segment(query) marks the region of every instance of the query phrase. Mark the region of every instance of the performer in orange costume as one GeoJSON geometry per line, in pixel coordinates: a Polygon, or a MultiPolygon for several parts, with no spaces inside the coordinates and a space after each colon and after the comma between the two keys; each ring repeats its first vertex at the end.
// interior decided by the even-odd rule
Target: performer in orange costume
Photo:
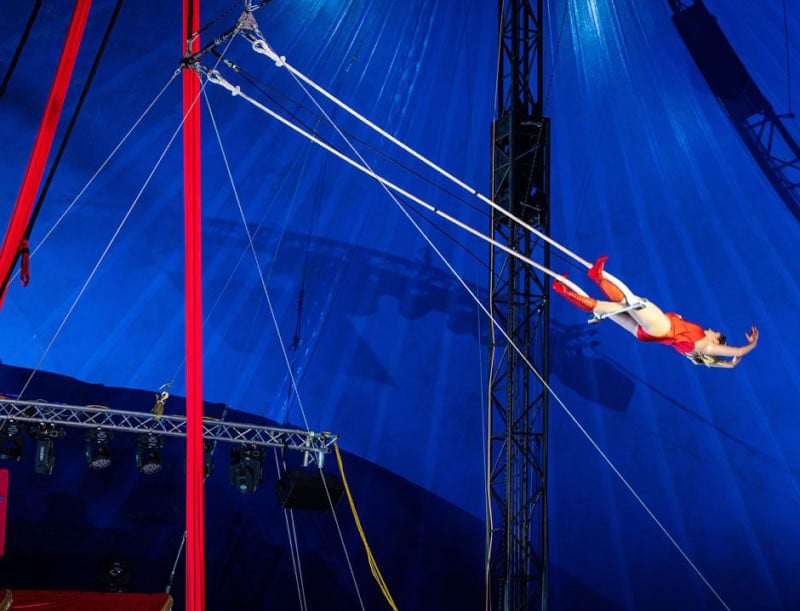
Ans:
{"type": "Polygon", "coordinates": [[[727,345],[725,336],[713,329],[704,329],[699,325],[682,319],[680,315],[671,312],[665,313],[650,301],[638,297],[623,289],[604,277],[603,270],[607,256],[601,256],[588,271],[588,275],[611,301],[604,301],[591,298],[566,279],[553,281],[553,289],[578,307],[593,314],[596,320],[610,318],[644,342],[657,342],[674,347],[677,351],[690,359],[694,363],[714,367],[733,368],[740,362],[741,358],[756,347],[758,339],[758,329],[752,324],[750,333],[745,333],[747,345],[739,347],[727,345]]]}

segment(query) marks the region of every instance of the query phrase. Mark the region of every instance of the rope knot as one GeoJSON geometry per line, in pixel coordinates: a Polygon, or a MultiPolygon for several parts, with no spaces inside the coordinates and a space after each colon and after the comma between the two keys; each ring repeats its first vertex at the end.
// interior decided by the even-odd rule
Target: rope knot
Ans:
{"type": "Polygon", "coordinates": [[[285,56],[278,56],[271,48],[266,41],[262,39],[253,41],[252,46],[256,52],[265,55],[274,61],[276,66],[281,67],[285,66],[285,56]]]}
{"type": "Polygon", "coordinates": [[[30,254],[29,243],[27,239],[22,239],[18,249],[18,253],[21,257],[20,281],[23,286],[27,286],[30,280],[30,254]]]}

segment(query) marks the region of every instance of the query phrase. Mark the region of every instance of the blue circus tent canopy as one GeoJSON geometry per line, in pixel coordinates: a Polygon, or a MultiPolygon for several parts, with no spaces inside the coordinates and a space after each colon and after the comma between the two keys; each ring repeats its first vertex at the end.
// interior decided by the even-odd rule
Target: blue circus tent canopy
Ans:
{"type": "MultiPolygon", "coordinates": [[[[697,368],[665,346],[641,344],[610,321],[587,326],[586,316],[555,295],[551,302],[551,388],[548,465],[549,605],[550,609],[791,609],[800,603],[795,571],[798,561],[798,370],[793,352],[798,339],[797,214],[741,133],[741,124],[704,75],[673,22],[670,2],[548,0],[544,5],[544,109],[551,122],[551,237],[590,260],[608,253],[608,269],[662,308],[723,332],[738,346],[753,322],[761,331],[760,345],[733,370],[697,368]]],[[[480,609],[484,607],[488,321],[480,308],[489,292],[488,244],[419,204],[423,201],[487,235],[490,225],[487,206],[357,120],[237,37],[202,58],[241,88],[239,96],[209,81],[202,93],[204,396],[211,417],[335,433],[367,541],[400,609],[480,609]],[[263,111],[265,107],[343,151],[413,196],[392,196],[375,180],[263,111]]],[[[183,414],[185,388],[180,59],[182,54],[180,3],[124,2],[31,233],[31,283],[24,289],[14,277],[0,311],[0,394],[25,399],[149,412],[158,393],[169,390],[164,413],[183,414]]],[[[264,39],[301,74],[474,189],[489,193],[498,45],[497,2],[273,0],[254,12],[264,39]]],[[[163,472],[146,478],[134,468],[132,438],[116,435],[112,466],[101,472],[87,471],[80,432],[56,441],[53,475],[33,473],[33,441],[28,437],[21,461],[0,464],[10,472],[4,557],[0,558],[0,587],[49,590],[95,590],[102,561],[113,553],[128,562],[132,592],[172,592],[179,609],[183,598],[184,467],[181,443],[165,444],[163,472]]],[[[263,485],[253,494],[240,494],[228,481],[228,447],[219,447],[206,486],[206,568],[209,608],[299,608],[303,596],[312,608],[385,608],[345,499],[331,512],[294,512],[302,588],[293,567],[292,537],[274,494],[276,456],[268,451],[263,485]]],[[[8,77],[0,99],[0,220],[10,217],[65,36],[72,4],[44,1],[17,56],[32,7],[21,2],[6,8],[0,28],[0,72],[8,77]]],[[[800,11],[776,1],[756,9],[731,0],[704,3],[790,137],[800,137],[794,109],[800,11]]],[[[62,139],[117,3],[94,1],[55,141],[62,139]]],[[[201,2],[204,45],[234,26],[243,3],[201,2]]],[[[552,266],[595,294],[583,269],[557,254],[552,266]]]]}

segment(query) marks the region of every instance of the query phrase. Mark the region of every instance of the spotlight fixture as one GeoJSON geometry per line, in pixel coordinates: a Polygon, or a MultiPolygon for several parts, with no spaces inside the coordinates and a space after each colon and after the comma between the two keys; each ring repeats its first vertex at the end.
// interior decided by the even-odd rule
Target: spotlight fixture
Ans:
{"type": "Polygon", "coordinates": [[[113,432],[98,427],[87,432],[85,436],[85,456],[87,464],[91,470],[100,470],[109,467],[111,463],[111,455],[110,442],[113,437],[113,432]]]}
{"type": "MultiPolygon", "coordinates": [[[[204,440],[203,445],[203,465],[204,477],[207,477],[211,475],[213,471],[213,454],[215,443],[213,440],[204,440]]],[[[184,472],[186,469],[186,462],[184,459],[184,472]]]]}
{"type": "Polygon", "coordinates": [[[19,424],[13,420],[6,420],[0,427],[0,459],[17,461],[21,459],[24,444],[22,436],[22,430],[19,424]]]}
{"type": "Polygon", "coordinates": [[[128,591],[128,585],[130,577],[130,570],[128,562],[122,557],[115,554],[111,554],[103,559],[99,571],[99,590],[106,592],[112,592],[123,593],[128,591]]]}
{"type": "Polygon", "coordinates": [[[36,450],[34,468],[35,473],[51,476],[54,464],[54,440],[65,436],[65,431],[49,423],[42,423],[37,426],[31,428],[29,432],[36,439],[36,450]]]}
{"type": "Polygon", "coordinates": [[[204,473],[204,477],[210,476],[213,471],[213,452],[215,445],[214,441],[209,440],[205,440],[203,444],[204,451],[203,456],[204,473]]]}
{"type": "Polygon", "coordinates": [[[253,493],[263,481],[263,454],[261,450],[254,446],[242,446],[238,448],[231,449],[230,481],[232,485],[238,489],[241,493],[253,493]]]}
{"type": "Polygon", "coordinates": [[[164,442],[162,436],[154,433],[143,433],[138,437],[136,445],[136,464],[139,472],[147,475],[151,475],[157,473],[162,469],[161,460],[161,450],[164,442]]]}

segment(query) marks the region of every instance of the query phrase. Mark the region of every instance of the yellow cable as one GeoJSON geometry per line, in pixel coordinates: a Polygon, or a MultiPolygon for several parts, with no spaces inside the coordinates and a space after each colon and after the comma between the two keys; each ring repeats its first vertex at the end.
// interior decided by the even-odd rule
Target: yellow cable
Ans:
{"type": "Polygon", "coordinates": [[[394,611],[397,611],[397,607],[382,576],[369,546],[354,503],[344,471],[341,455],[337,444],[334,440],[333,444],[342,481],[354,519],[356,525],[359,532],[367,555],[368,561],[372,574],[389,604],[394,611]]]}

